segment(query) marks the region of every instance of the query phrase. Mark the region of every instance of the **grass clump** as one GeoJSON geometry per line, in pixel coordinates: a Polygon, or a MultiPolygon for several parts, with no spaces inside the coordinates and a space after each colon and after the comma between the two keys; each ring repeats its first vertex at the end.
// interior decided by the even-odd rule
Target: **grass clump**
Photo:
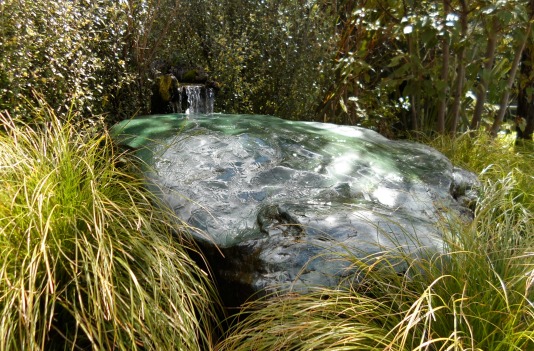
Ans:
{"type": "MultiPolygon", "coordinates": [[[[522,164],[519,157],[529,157],[511,149],[496,151],[508,155],[511,169],[500,163],[473,166],[470,161],[490,160],[494,151],[482,140],[477,149],[472,144],[463,151],[476,152],[479,156],[455,155],[467,161],[463,165],[471,169],[483,169],[481,196],[472,222],[467,224],[460,221],[447,223],[447,231],[444,238],[446,247],[443,253],[423,258],[415,258],[401,252],[385,252],[382,257],[370,259],[346,258],[359,273],[342,284],[336,289],[320,289],[309,295],[289,294],[249,303],[226,338],[219,346],[219,350],[329,350],[333,351],[364,350],[534,350],[534,222],[527,179],[532,166],[522,164]],[[392,263],[401,260],[409,267],[405,273],[399,275],[392,263]]],[[[456,153],[461,145],[456,143],[456,153]]],[[[495,162],[503,156],[495,156],[495,162]]]]}
{"type": "Polygon", "coordinates": [[[514,183],[512,193],[518,197],[514,199],[514,203],[520,202],[533,213],[534,209],[534,150],[532,145],[516,146],[514,134],[503,135],[493,139],[486,131],[472,131],[455,138],[445,135],[424,141],[443,153],[457,166],[465,168],[478,174],[482,182],[488,181],[495,182],[505,178],[511,178],[514,183]]]}
{"type": "Polygon", "coordinates": [[[177,237],[169,224],[169,216],[144,189],[142,180],[118,167],[120,155],[114,151],[109,136],[84,132],[82,127],[60,119],[47,106],[36,109],[34,118],[46,121],[33,126],[21,125],[8,115],[0,115],[3,129],[0,133],[0,318],[0,350],[189,350],[210,349],[212,344],[210,330],[215,313],[215,294],[204,273],[189,257],[186,250],[190,245],[186,239],[177,237]]]}

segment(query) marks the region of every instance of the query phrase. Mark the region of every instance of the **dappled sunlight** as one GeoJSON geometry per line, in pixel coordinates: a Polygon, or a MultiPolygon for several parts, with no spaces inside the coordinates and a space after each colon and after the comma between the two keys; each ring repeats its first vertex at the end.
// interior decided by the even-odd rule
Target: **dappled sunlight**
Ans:
{"type": "MultiPolygon", "coordinates": [[[[366,256],[386,251],[397,252],[422,257],[426,254],[439,253],[444,247],[441,236],[443,228],[437,223],[448,212],[462,211],[463,206],[450,195],[454,179],[452,165],[441,153],[419,144],[385,139],[373,131],[352,127],[284,120],[268,116],[224,115],[175,117],[184,123],[179,131],[171,120],[164,123],[170,129],[143,147],[155,152],[145,161],[154,168],[148,175],[149,180],[162,188],[161,197],[188,225],[200,229],[190,231],[208,254],[217,276],[231,286],[225,291],[232,300],[249,298],[247,294],[264,289],[292,289],[296,292],[307,292],[310,286],[331,286],[345,275],[347,265],[339,261],[331,262],[329,258],[343,252],[366,256]]],[[[467,189],[472,186],[467,181],[461,184],[467,189]]],[[[407,266],[399,263],[395,266],[405,270],[407,266]]]]}
{"type": "Polygon", "coordinates": [[[361,159],[361,158],[357,152],[350,154],[342,154],[341,156],[335,157],[328,168],[332,169],[334,176],[341,175],[347,175],[352,174],[354,170],[353,168],[356,162],[361,159]]]}
{"type": "Polygon", "coordinates": [[[377,189],[372,192],[371,196],[377,200],[382,204],[391,207],[398,205],[398,201],[397,200],[399,192],[396,190],[385,187],[378,187],[377,189]]]}
{"type": "Polygon", "coordinates": [[[141,138],[146,135],[159,140],[156,144],[147,143],[146,148],[156,150],[149,161],[157,171],[150,174],[168,190],[162,192],[167,202],[173,203],[179,217],[209,223],[214,241],[223,246],[231,245],[237,240],[246,240],[242,233],[248,233],[253,237],[262,236],[249,228],[260,208],[267,205],[294,206],[286,217],[302,224],[319,213],[325,223],[337,222],[340,226],[352,224],[341,218],[351,212],[351,205],[372,207],[378,204],[395,215],[400,214],[413,217],[415,223],[428,216],[434,221],[433,201],[448,194],[451,177],[448,163],[440,159],[441,155],[419,146],[411,151],[409,142],[392,142],[372,131],[359,128],[309,122],[288,121],[268,116],[222,115],[194,116],[170,115],[142,117],[124,123],[121,131],[127,135],[138,132],[141,138]],[[428,195],[429,185],[422,185],[422,179],[435,178],[432,184],[444,185],[446,189],[436,192],[433,198],[428,195]],[[184,197],[199,205],[178,206],[184,197]],[[338,213],[332,216],[324,212],[335,206],[338,213]],[[194,211],[191,207],[202,206],[203,211],[194,211]],[[241,228],[240,223],[247,223],[247,228],[241,228]],[[213,216],[201,215],[205,210],[213,216]],[[236,215],[248,217],[237,220],[236,215]]]}
{"type": "Polygon", "coordinates": [[[534,350],[534,95],[534,0],[470,1],[158,0],[36,1],[0,0],[0,301],[0,351],[94,350],[265,351],[371,351],[534,350]]]}

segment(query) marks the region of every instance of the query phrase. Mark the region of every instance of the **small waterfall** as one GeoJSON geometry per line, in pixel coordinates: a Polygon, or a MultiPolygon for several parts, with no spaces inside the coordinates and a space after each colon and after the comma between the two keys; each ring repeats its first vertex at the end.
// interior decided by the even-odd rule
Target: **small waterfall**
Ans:
{"type": "Polygon", "coordinates": [[[183,111],[187,114],[209,114],[213,113],[214,105],[214,89],[203,85],[184,85],[182,92],[182,103],[183,111]]]}
{"type": "Polygon", "coordinates": [[[180,84],[175,76],[171,74],[158,75],[153,82],[151,99],[150,104],[150,114],[180,113],[193,114],[212,114],[214,111],[215,89],[216,83],[198,84],[180,84]]]}
{"type": "Polygon", "coordinates": [[[206,89],[206,109],[205,113],[210,114],[211,114],[214,112],[215,92],[213,88],[209,87],[207,88],[206,89]]]}

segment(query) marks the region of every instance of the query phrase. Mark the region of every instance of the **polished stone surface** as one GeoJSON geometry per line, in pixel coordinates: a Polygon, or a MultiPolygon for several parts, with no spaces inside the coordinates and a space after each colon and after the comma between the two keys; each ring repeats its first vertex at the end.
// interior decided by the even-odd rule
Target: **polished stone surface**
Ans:
{"type": "Polygon", "coordinates": [[[347,262],[331,259],[348,252],[359,257],[369,257],[382,251],[393,249],[416,255],[424,255],[442,250],[440,219],[453,215],[469,216],[468,206],[476,197],[476,177],[470,173],[453,167],[450,161],[438,151],[421,144],[405,141],[392,141],[368,129],[312,122],[290,121],[268,116],[211,114],[198,116],[160,115],[137,118],[117,125],[114,129],[122,143],[137,149],[139,155],[148,165],[145,175],[160,190],[155,190],[183,221],[197,228],[193,234],[202,245],[222,284],[249,292],[280,287],[291,287],[300,291],[316,285],[334,285],[342,276],[354,273],[346,270],[347,262]]]}

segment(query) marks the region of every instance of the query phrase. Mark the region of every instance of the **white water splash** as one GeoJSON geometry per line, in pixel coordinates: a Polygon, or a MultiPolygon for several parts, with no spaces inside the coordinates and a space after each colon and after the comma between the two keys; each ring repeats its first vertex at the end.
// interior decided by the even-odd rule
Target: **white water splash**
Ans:
{"type": "Polygon", "coordinates": [[[213,113],[214,107],[214,92],[213,88],[202,86],[204,85],[186,85],[184,87],[185,93],[187,97],[187,108],[185,112],[187,114],[209,114],[213,113]]]}

